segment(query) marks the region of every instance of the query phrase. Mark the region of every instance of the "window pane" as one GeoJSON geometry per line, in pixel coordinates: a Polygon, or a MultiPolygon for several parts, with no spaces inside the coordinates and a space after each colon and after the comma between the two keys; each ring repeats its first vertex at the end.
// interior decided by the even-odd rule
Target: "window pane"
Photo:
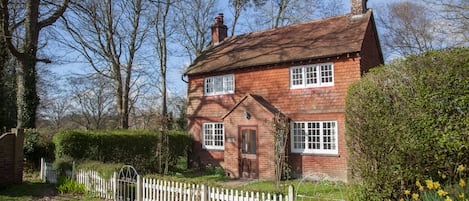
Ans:
{"type": "Polygon", "coordinates": [[[248,130],[242,130],[242,153],[247,153],[248,147],[248,139],[247,134],[248,130]]]}
{"type": "Polygon", "coordinates": [[[318,81],[317,80],[318,75],[317,70],[318,69],[314,66],[307,66],[309,67],[305,67],[306,73],[306,84],[308,85],[313,84],[317,84],[318,81]]]}
{"type": "Polygon", "coordinates": [[[256,132],[255,130],[251,130],[250,133],[250,154],[255,154],[256,152],[256,132]]]}
{"type": "Polygon", "coordinates": [[[224,82],[224,86],[223,84],[224,89],[224,93],[233,93],[234,91],[234,75],[223,76],[224,82]]]}
{"type": "Polygon", "coordinates": [[[309,149],[320,149],[320,132],[319,123],[311,122],[312,123],[308,123],[308,129],[309,133],[308,146],[309,149]]]}
{"type": "Polygon", "coordinates": [[[223,77],[215,77],[214,80],[214,91],[216,94],[223,93],[223,77]]]}
{"type": "Polygon", "coordinates": [[[213,92],[213,79],[211,78],[206,78],[205,81],[205,93],[208,94],[212,94],[213,92]]]}
{"type": "Polygon", "coordinates": [[[292,68],[291,71],[291,81],[293,86],[302,85],[303,85],[303,74],[302,70],[304,69],[300,68],[292,68]]]}
{"type": "Polygon", "coordinates": [[[324,149],[329,150],[335,149],[335,147],[333,144],[336,142],[334,141],[333,140],[333,131],[335,126],[336,125],[332,123],[334,122],[324,122],[323,125],[323,143],[324,149]]]}
{"type": "Polygon", "coordinates": [[[331,63],[326,65],[322,65],[320,66],[321,70],[321,83],[332,83],[333,81],[333,72],[331,63]]]}
{"type": "Polygon", "coordinates": [[[213,125],[211,124],[204,124],[204,143],[206,146],[210,146],[213,145],[213,125]]]}

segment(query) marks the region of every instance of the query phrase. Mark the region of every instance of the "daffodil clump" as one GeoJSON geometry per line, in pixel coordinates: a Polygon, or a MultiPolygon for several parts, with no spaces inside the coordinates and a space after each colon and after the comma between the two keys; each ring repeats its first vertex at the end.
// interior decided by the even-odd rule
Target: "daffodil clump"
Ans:
{"type": "Polygon", "coordinates": [[[405,190],[401,193],[403,194],[399,201],[469,201],[469,188],[466,183],[469,182],[468,177],[466,177],[467,168],[463,165],[459,165],[455,171],[457,173],[454,179],[449,179],[447,175],[439,172],[439,181],[435,181],[431,179],[429,179],[422,181],[417,180],[415,183],[415,190],[405,190]]]}

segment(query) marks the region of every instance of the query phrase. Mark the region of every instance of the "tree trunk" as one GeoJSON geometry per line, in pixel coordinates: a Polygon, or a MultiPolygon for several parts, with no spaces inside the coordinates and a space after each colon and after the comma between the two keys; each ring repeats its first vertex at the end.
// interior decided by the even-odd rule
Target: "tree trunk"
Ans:
{"type": "Polygon", "coordinates": [[[39,98],[37,94],[36,79],[36,70],[35,68],[36,62],[34,58],[28,59],[22,59],[18,61],[17,78],[17,128],[35,128],[36,112],[37,108],[39,104],[39,98]]]}

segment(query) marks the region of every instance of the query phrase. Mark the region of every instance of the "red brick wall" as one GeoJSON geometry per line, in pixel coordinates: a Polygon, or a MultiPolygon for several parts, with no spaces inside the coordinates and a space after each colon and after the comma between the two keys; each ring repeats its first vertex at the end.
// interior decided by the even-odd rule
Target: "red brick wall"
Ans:
{"type": "Polygon", "coordinates": [[[23,169],[23,148],[24,134],[22,129],[17,129],[19,130],[14,129],[11,133],[0,134],[0,184],[15,184],[22,183],[23,169]]]}
{"type": "Polygon", "coordinates": [[[239,126],[252,126],[257,128],[257,147],[256,145],[257,159],[256,172],[258,177],[264,179],[273,179],[275,174],[273,169],[274,165],[273,156],[273,137],[271,133],[272,129],[272,125],[271,120],[273,119],[274,115],[259,104],[252,98],[249,97],[237,107],[224,119],[225,133],[225,137],[234,139],[233,143],[228,141],[225,145],[225,168],[231,177],[239,177],[239,161],[238,159],[240,155],[239,142],[239,126]],[[250,119],[246,119],[244,115],[245,110],[251,114],[250,119]]]}
{"type": "MultiPolygon", "coordinates": [[[[353,82],[360,79],[360,66],[361,58],[356,55],[344,55],[327,59],[317,60],[311,63],[334,63],[334,86],[302,89],[290,89],[290,67],[304,65],[308,63],[263,67],[252,69],[246,69],[235,73],[235,94],[212,96],[203,96],[203,90],[204,76],[189,76],[187,113],[189,118],[189,130],[194,136],[195,143],[194,152],[202,162],[209,162],[215,159],[219,161],[229,161],[235,163],[234,160],[223,159],[223,152],[209,152],[200,148],[201,122],[208,122],[221,117],[243,97],[248,93],[260,95],[266,100],[294,121],[333,120],[338,120],[339,156],[307,155],[292,154],[290,158],[295,172],[306,175],[313,172],[322,173],[345,181],[347,175],[344,116],[345,108],[345,98],[348,86],[353,82]]],[[[231,135],[238,129],[225,124],[225,136],[231,135]]],[[[243,121],[239,120],[228,120],[234,122],[242,125],[243,121]]],[[[234,148],[226,143],[225,150],[234,148]]],[[[236,167],[236,164],[229,164],[228,167],[236,167]]],[[[236,169],[228,169],[232,172],[236,172],[236,169]]],[[[222,74],[228,74],[234,72],[226,72],[222,74]]],[[[217,74],[205,75],[212,76],[217,74]]]]}

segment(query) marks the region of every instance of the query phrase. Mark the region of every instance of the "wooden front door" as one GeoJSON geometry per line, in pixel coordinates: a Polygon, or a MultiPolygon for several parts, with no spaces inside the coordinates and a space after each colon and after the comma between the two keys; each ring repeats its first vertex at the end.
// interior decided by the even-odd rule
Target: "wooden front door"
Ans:
{"type": "Polygon", "coordinates": [[[257,149],[258,143],[257,145],[258,134],[257,130],[257,126],[239,126],[239,147],[240,154],[239,161],[239,168],[241,177],[246,178],[258,178],[258,168],[257,149]]]}

